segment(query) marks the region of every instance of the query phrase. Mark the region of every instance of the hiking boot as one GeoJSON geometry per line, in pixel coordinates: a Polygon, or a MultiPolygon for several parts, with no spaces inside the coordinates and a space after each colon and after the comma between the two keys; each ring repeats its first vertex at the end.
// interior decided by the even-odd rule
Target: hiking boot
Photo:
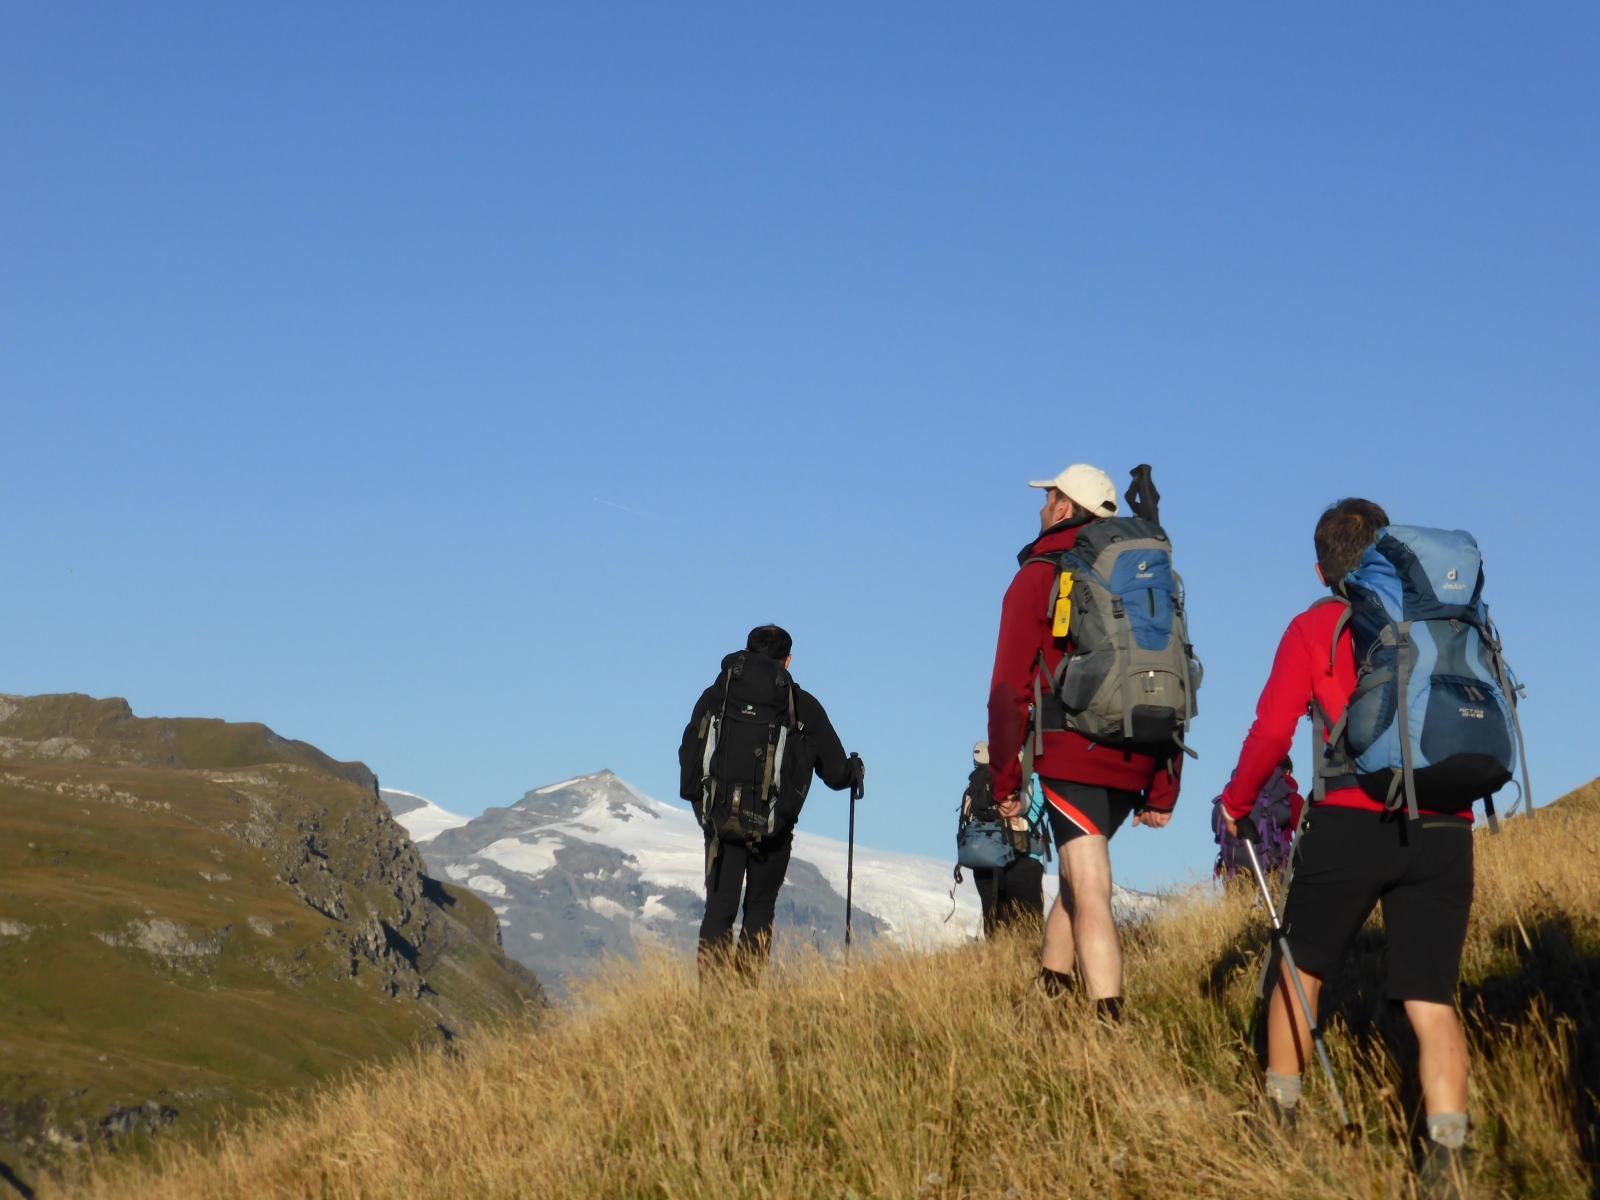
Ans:
{"type": "Polygon", "coordinates": [[[1114,1028],[1123,1025],[1127,1019],[1124,1001],[1122,997],[1109,997],[1095,1000],[1094,1004],[1095,1016],[1103,1024],[1114,1028]]]}
{"type": "Polygon", "coordinates": [[[1298,1106],[1285,1107],[1270,1098],[1263,1098],[1261,1106],[1250,1118],[1249,1129],[1256,1139],[1268,1143],[1278,1143],[1291,1139],[1296,1126],[1298,1106]]]}
{"type": "Polygon", "coordinates": [[[1429,1140],[1426,1144],[1418,1170],[1419,1196],[1426,1200],[1464,1200],[1469,1195],[1465,1150],[1458,1148],[1450,1148],[1429,1140]]]}
{"type": "Polygon", "coordinates": [[[1048,968],[1042,968],[1038,979],[1039,985],[1048,999],[1055,1000],[1074,994],[1076,990],[1076,979],[1072,973],[1054,971],[1048,968]]]}

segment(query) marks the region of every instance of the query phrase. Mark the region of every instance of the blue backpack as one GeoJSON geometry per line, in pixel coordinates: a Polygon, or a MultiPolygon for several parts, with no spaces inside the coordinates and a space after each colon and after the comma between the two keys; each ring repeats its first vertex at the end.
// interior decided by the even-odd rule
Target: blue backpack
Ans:
{"type": "Polygon", "coordinates": [[[1521,690],[1502,657],[1499,637],[1482,599],[1483,577],[1481,553],[1470,533],[1391,525],[1380,530],[1357,568],[1345,576],[1340,587],[1349,605],[1335,629],[1335,646],[1346,623],[1351,628],[1358,679],[1345,715],[1333,731],[1363,789],[1392,811],[1405,806],[1411,819],[1418,818],[1418,801],[1433,811],[1467,812],[1478,798],[1484,800],[1489,824],[1496,826],[1492,796],[1512,778],[1521,757],[1524,802],[1531,813],[1526,754],[1515,709],[1521,690]]]}

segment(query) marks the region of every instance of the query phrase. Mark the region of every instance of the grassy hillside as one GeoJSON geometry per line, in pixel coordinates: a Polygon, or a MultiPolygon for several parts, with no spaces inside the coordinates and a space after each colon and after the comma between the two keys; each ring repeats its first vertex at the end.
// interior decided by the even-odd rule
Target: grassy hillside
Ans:
{"type": "Polygon", "coordinates": [[[0,699],[0,1127],[0,1164],[20,1174],[100,1141],[206,1127],[220,1110],[256,1103],[371,1060],[402,1054],[422,1038],[437,1043],[480,1021],[519,1017],[540,995],[536,980],[499,952],[495,916],[480,899],[425,878],[415,849],[378,799],[371,773],[254,725],[135,718],[122,701],[54,696],[0,699]]]}
{"type": "MultiPolygon", "coordinates": [[[[1410,1195],[1407,1140],[1414,1134],[1415,1083],[1391,1067],[1382,1047],[1405,1037],[1379,996],[1379,960],[1369,937],[1350,971],[1330,982],[1330,1050],[1363,1135],[1350,1145],[1336,1139],[1326,1091],[1314,1078],[1293,1144],[1253,1133],[1259,1083],[1247,1033],[1263,922],[1244,893],[1193,898],[1130,936],[1131,1023],[1107,1029],[1077,1003],[1051,1004],[1033,987],[1034,944],[1027,938],[924,955],[879,956],[851,967],[812,958],[775,974],[761,990],[731,984],[699,995],[684,967],[657,961],[593,985],[573,1014],[558,1017],[542,1031],[471,1038],[459,1056],[426,1053],[318,1092],[313,1100],[238,1128],[212,1147],[167,1146],[152,1163],[107,1163],[58,1192],[100,1197],[790,1196],[931,1198],[1049,1196],[1377,1197],[1410,1195]]],[[[1474,1048],[1473,1173],[1482,1194],[1581,1197],[1597,1185],[1600,981],[1600,784],[1593,784],[1494,838],[1479,834],[1479,884],[1461,994],[1474,1048]]]]}

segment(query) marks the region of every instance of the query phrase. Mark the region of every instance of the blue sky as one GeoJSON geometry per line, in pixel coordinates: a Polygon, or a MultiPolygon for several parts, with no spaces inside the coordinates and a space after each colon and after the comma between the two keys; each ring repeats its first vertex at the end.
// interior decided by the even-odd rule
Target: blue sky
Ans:
{"type": "MultiPolygon", "coordinates": [[[[1593,403],[1600,374],[1599,14],[1588,5],[1364,7],[1015,5],[613,6],[86,6],[62,3],[0,13],[0,393],[6,436],[0,689],[125,695],[139,713],[260,720],[464,813],[511,802],[527,788],[606,765],[662,799],[675,794],[675,746],[690,704],[750,625],[777,620],[796,635],[795,671],[870,765],[859,839],[947,857],[970,745],[981,734],[1000,596],[1037,519],[1032,480],[1081,459],[1113,473],[1153,463],[1207,672],[1188,783],[1171,828],[1122,834],[1112,856],[1123,882],[1157,887],[1209,868],[1208,802],[1226,778],[1284,623],[1316,595],[1309,530],[1329,500],[1365,493],[1402,521],[1473,529],[1486,553],[1490,601],[1530,695],[1524,710],[1537,794],[1547,800],[1600,772],[1581,707],[1596,663],[1586,606],[1596,594],[1593,403]]],[[[819,787],[803,824],[842,837],[845,803],[819,787]]]]}

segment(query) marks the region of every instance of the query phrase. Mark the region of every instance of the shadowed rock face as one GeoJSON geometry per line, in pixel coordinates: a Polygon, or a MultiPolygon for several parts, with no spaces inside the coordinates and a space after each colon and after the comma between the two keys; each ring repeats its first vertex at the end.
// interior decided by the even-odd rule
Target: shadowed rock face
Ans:
{"type": "MultiPolygon", "coordinates": [[[[642,796],[608,770],[529,792],[510,808],[495,808],[422,844],[430,872],[474,890],[498,913],[505,952],[533,968],[553,991],[561,991],[563,979],[591,973],[607,956],[632,957],[640,946],[655,943],[685,954],[693,950],[704,905],[702,840],[691,814],[642,796]]],[[[776,950],[803,944],[835,948],[843,943],[845,897],[797,850],[779,898],[776,917],[776,950]]],[[[854,932],[865,939],[886,931],[883,922],[857,905],[854,932]]]]}

